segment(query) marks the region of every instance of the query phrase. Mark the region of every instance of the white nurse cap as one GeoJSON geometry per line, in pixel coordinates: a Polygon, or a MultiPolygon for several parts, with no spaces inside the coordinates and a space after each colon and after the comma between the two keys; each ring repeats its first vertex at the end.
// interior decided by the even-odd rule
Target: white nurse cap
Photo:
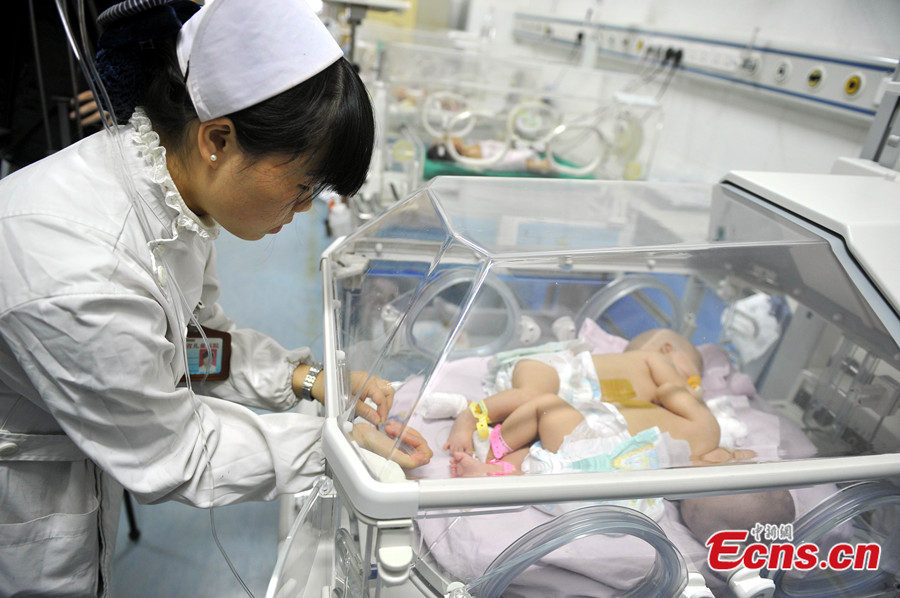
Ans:
{"type": "Polygon", "coordinates": [[[247,108],[287,90],[319,73],[341,57],[342,50],[326,27],[304,0],[217,0],[206,4],[184,24],[178,36],[177,53],[181,71],[186,77],[186,86],[201,121],[206,121],[247,108]]]}

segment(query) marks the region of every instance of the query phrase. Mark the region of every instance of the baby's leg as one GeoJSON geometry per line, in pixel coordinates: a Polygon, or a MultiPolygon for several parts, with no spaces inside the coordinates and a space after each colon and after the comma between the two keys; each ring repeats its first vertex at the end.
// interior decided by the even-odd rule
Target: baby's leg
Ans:
{"type": "Polygon", "coordinates": [[[531,393],[533,397],[545,394],[558,394],[560,385],[559,375],[553,367],[544,362],[530,359],[521,359],[516,364],[513,370],[511,383],[513,388],[527,390],[531,393]]]}
{"type": "Polygon", "coordinates": [[[584,420],[583,415],[563,399],[554,394],[546,394],[533,400],[518,408],[506,418],[502,426],[502,437],[513,450],[527,446],[539,439],[544,447],[551,452],[556,452],[567,435],[584,420]]]}
{"type": "MultiPolygon", "coordinates": [[[[559,386],[559,379],[555,370],[545,363],[533,360],[521,359],[514,367],[512,377],[512,388],[501,391],[484,400],[491,423],[503,422],[515,409],[540,395],[550,392],[556,393],[559,386]]],[[[470,410],[466,409],[458,415],[452,427],[444,449],[451,453],[458,451],[471,452],[473,448],[472,436],[476,429],[477,420],[470,410]]]]}
{"type": "Polygon", "coordinates": [[[697,398],[701,398],[701,393],[697,392],[689,386],[686,379],[675,367],[671,360],[662,354],[642,354],[635,353],[646,358],[646,363],[651,377],[654,383],[658,388],[657,404],[665,391],[673,386],[683,388],[697,398]]]}

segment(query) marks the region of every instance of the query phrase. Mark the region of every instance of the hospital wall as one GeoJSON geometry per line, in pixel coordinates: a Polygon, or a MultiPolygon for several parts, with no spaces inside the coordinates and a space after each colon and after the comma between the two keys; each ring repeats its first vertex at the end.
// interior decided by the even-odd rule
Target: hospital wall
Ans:
{"type": "MultiPolygon", "coordinates": [[[[594,23],[688,33],[702,37],[746,41],[756,40],[842,56],[875,56],[900,59],[900,3],[895,0],[728,0],[471,0],[466,27],[474,33],[491,26],[498,51],[511,51],[520,56],[562,59],[581,64],[580,49],[513,39],[514,13],[525,13],[582,21],[590,9],[594,23]]],[[[872,118],[784,98],[747,86],[678,74],[673,79],[662,100],[666,115],[649,178],[657,180],[685,180],[715,182],[730,170],[752,170],[827,173],[838,156],[858,157],[872,118]]],[[[602,52],[595,67],[604,68],[623,65],[604,64],[602,52]]]]}

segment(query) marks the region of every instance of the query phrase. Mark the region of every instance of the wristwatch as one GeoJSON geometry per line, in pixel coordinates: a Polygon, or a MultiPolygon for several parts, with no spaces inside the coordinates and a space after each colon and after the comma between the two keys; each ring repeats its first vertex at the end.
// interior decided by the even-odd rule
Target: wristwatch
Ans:
{"type": "Polygon", "coordinates": [[[315,400],[311,393],[312,388],[323,368],[323,365],[319,363],[312,363],[309,370],[305,376],[301,386],[301,391],[300,395],[302,400],[315,400]]]}

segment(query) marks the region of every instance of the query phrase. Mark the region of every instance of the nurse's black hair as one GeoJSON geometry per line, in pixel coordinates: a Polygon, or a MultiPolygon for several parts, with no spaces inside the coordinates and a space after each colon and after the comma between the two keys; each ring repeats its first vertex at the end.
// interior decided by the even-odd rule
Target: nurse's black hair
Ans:
{"type": "Polygon", "coordinates": [[[352,65],[342,57],[323,71],[302,83],[268,100],[230,115],[236,127],[238,140],[242,148],[253,157],[274,153],[293,156],[310,155],[316,159],[312,177],[342,195],[353,195],[364,183],[373,151],[375,127],[373,111],[367,90],[352,65]]]}
{"type": "MultiPolygon", "coordinates": [[[[235,126],[237,140],[243,152],[252,160],[274,155],[282,155],[292,158],[304,156],[314,159],[312,178],[342,195],[353,195],[365,181],[373,150],[375,129],[373,109],[367,90],[352,65],[343,57],[318,74],[290,89],[255,105],[229,115],[235,126]]],[[[160,137],[170,150],[182,155],[188,146],[187,134],[191,123],[198,118],[185,85],[175,50],[178,26],[197,9],[193,2],[178,0],[105,24],[106,30],[98,45],[97,66],[111,99],[116,117],[120,123],[130,118],[135,106],[142,106],[160,137]]]]}

